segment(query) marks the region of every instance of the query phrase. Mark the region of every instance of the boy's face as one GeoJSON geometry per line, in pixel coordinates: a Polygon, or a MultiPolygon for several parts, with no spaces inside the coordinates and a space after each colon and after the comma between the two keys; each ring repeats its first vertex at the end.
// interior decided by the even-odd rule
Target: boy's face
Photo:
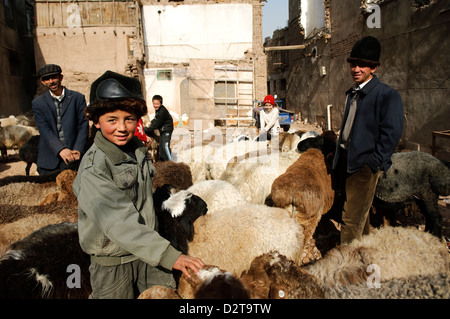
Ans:
{"type": "Polygon", "coordinates": [[[136,128],[138,119],[134,113],[130,113],[122,110],[117,110],[112,112],[106,113],[100,116],[98,123],[94,124],[96,128],[101,130],[103,136],[111,142],[119,146],[125,145],[133,138],[136,128]]]}
{"type": "Polygon", "coordinates": [[[158,100],[153,100],[152,103],[155,110],[156,112],[161,106],[161,102],[158,100]]]}

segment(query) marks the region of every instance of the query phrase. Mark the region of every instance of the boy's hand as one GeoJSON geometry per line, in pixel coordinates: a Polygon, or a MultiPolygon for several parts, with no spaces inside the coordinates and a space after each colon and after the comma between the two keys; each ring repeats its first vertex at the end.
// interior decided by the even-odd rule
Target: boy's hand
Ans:
{"type": "Polygon", "coordinates": [[[185,255],[181,254],[173,266],[173,269],[176,269],[181,271],[189,278],[191,277],[188,272],[186,268],[189,268],[195,272],[193,273],[198,273],[199,269],[203,268],[205,266],[204,265],[203,261],[198,258],[185,255]]]}

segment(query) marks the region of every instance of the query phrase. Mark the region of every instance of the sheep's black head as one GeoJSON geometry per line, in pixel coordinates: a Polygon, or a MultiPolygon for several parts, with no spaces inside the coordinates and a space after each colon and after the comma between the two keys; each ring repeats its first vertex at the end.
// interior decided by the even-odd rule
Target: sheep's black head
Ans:
{"type": "Polygon", "coordinates": [[[197,218],[207,213],[207,205],[203,199],[185,190],[172,194],[171,186],[167,185],[156,188],[153,198],[154,198],[155,211],[158,218],[160,235],[164,237],[170,241],[173,247],[174,247],[182,252],[187,255],[188,241],[192,241],[194,233],[194,223],[197,218]]]}

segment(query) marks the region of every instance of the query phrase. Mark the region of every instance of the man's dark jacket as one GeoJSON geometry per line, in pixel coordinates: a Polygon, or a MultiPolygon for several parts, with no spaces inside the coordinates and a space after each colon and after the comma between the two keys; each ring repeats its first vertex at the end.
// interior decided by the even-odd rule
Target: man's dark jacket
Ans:
{"type": "Polygon", "coordinates": [[[169,112],[165,107],[164,105],[161,105],[159,109],[155,112],[155,117],[151,122],[149,127],[144,127],[144,132],[148,135],[150,135],[152,131],[156,130],[154,129],[159,129],[161,133],[167,133],[165,132],[171,133],[173,130],[173,121],[172,117],[169,112]]]}
{"type": "Polygon", "coordinates": [[[60,160],[59,153],[62,149],[67,148],[73,150],[79,150],[82,156],[86,150],[87,139],[89,132],[89,123],[84,114],[84,109],[86,106],[85,96],[80,93],[65,88],[65,95],[63,101],[61,116],[62,129],[64,133],[65,145],[62,144],[58,137],[58,133],[56,125],[56,108],[52,97],[49,90],[32,101],[32,107],[36,124],[39,130],[40,138],[37,166],[44,169],[51,170],[56,169],[60,160]]]}
{"type": "MultiPolygon", "coordinates": [[[[347,171],[350,173],[357,171],[367,163],[375,172],[380,170],[387,171],[392,164],[391,157],[402,135],[404,120],[403,109],[401,97],[397,91],[385,84],[379,81],[378,77],[374,75],[372,79],[359,91],[359,97],[355,117],[348,141],[348,156],[347,171]]],[[[340,134],[333,165],[334,170],[337,166],[338,160],[340,153],[341,136],[340,134]]],[[[341,129],[341,133],[349,112],[351,98],[349,97],[347,102],[341,129]]],[[[349,89],[346,93],[348,95],[353,90],[349,89]]]]}

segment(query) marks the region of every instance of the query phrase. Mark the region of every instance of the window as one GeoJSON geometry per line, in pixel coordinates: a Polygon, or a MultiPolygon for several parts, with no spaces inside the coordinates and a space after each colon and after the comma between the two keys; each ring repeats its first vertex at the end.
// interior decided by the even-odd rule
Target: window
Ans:
{"type": "Polygon", "coordinates": [[[216,106],[223,105],[235,105],[237,104],[236,93],[236,82],[232,81],[216,81],[214,87],[214,94],[215,102],[216,106]]]}
{"type": "Polygon", "coordinates": [[[172,70],[157,70],[157,80],[172,80],[172,70]]]}

